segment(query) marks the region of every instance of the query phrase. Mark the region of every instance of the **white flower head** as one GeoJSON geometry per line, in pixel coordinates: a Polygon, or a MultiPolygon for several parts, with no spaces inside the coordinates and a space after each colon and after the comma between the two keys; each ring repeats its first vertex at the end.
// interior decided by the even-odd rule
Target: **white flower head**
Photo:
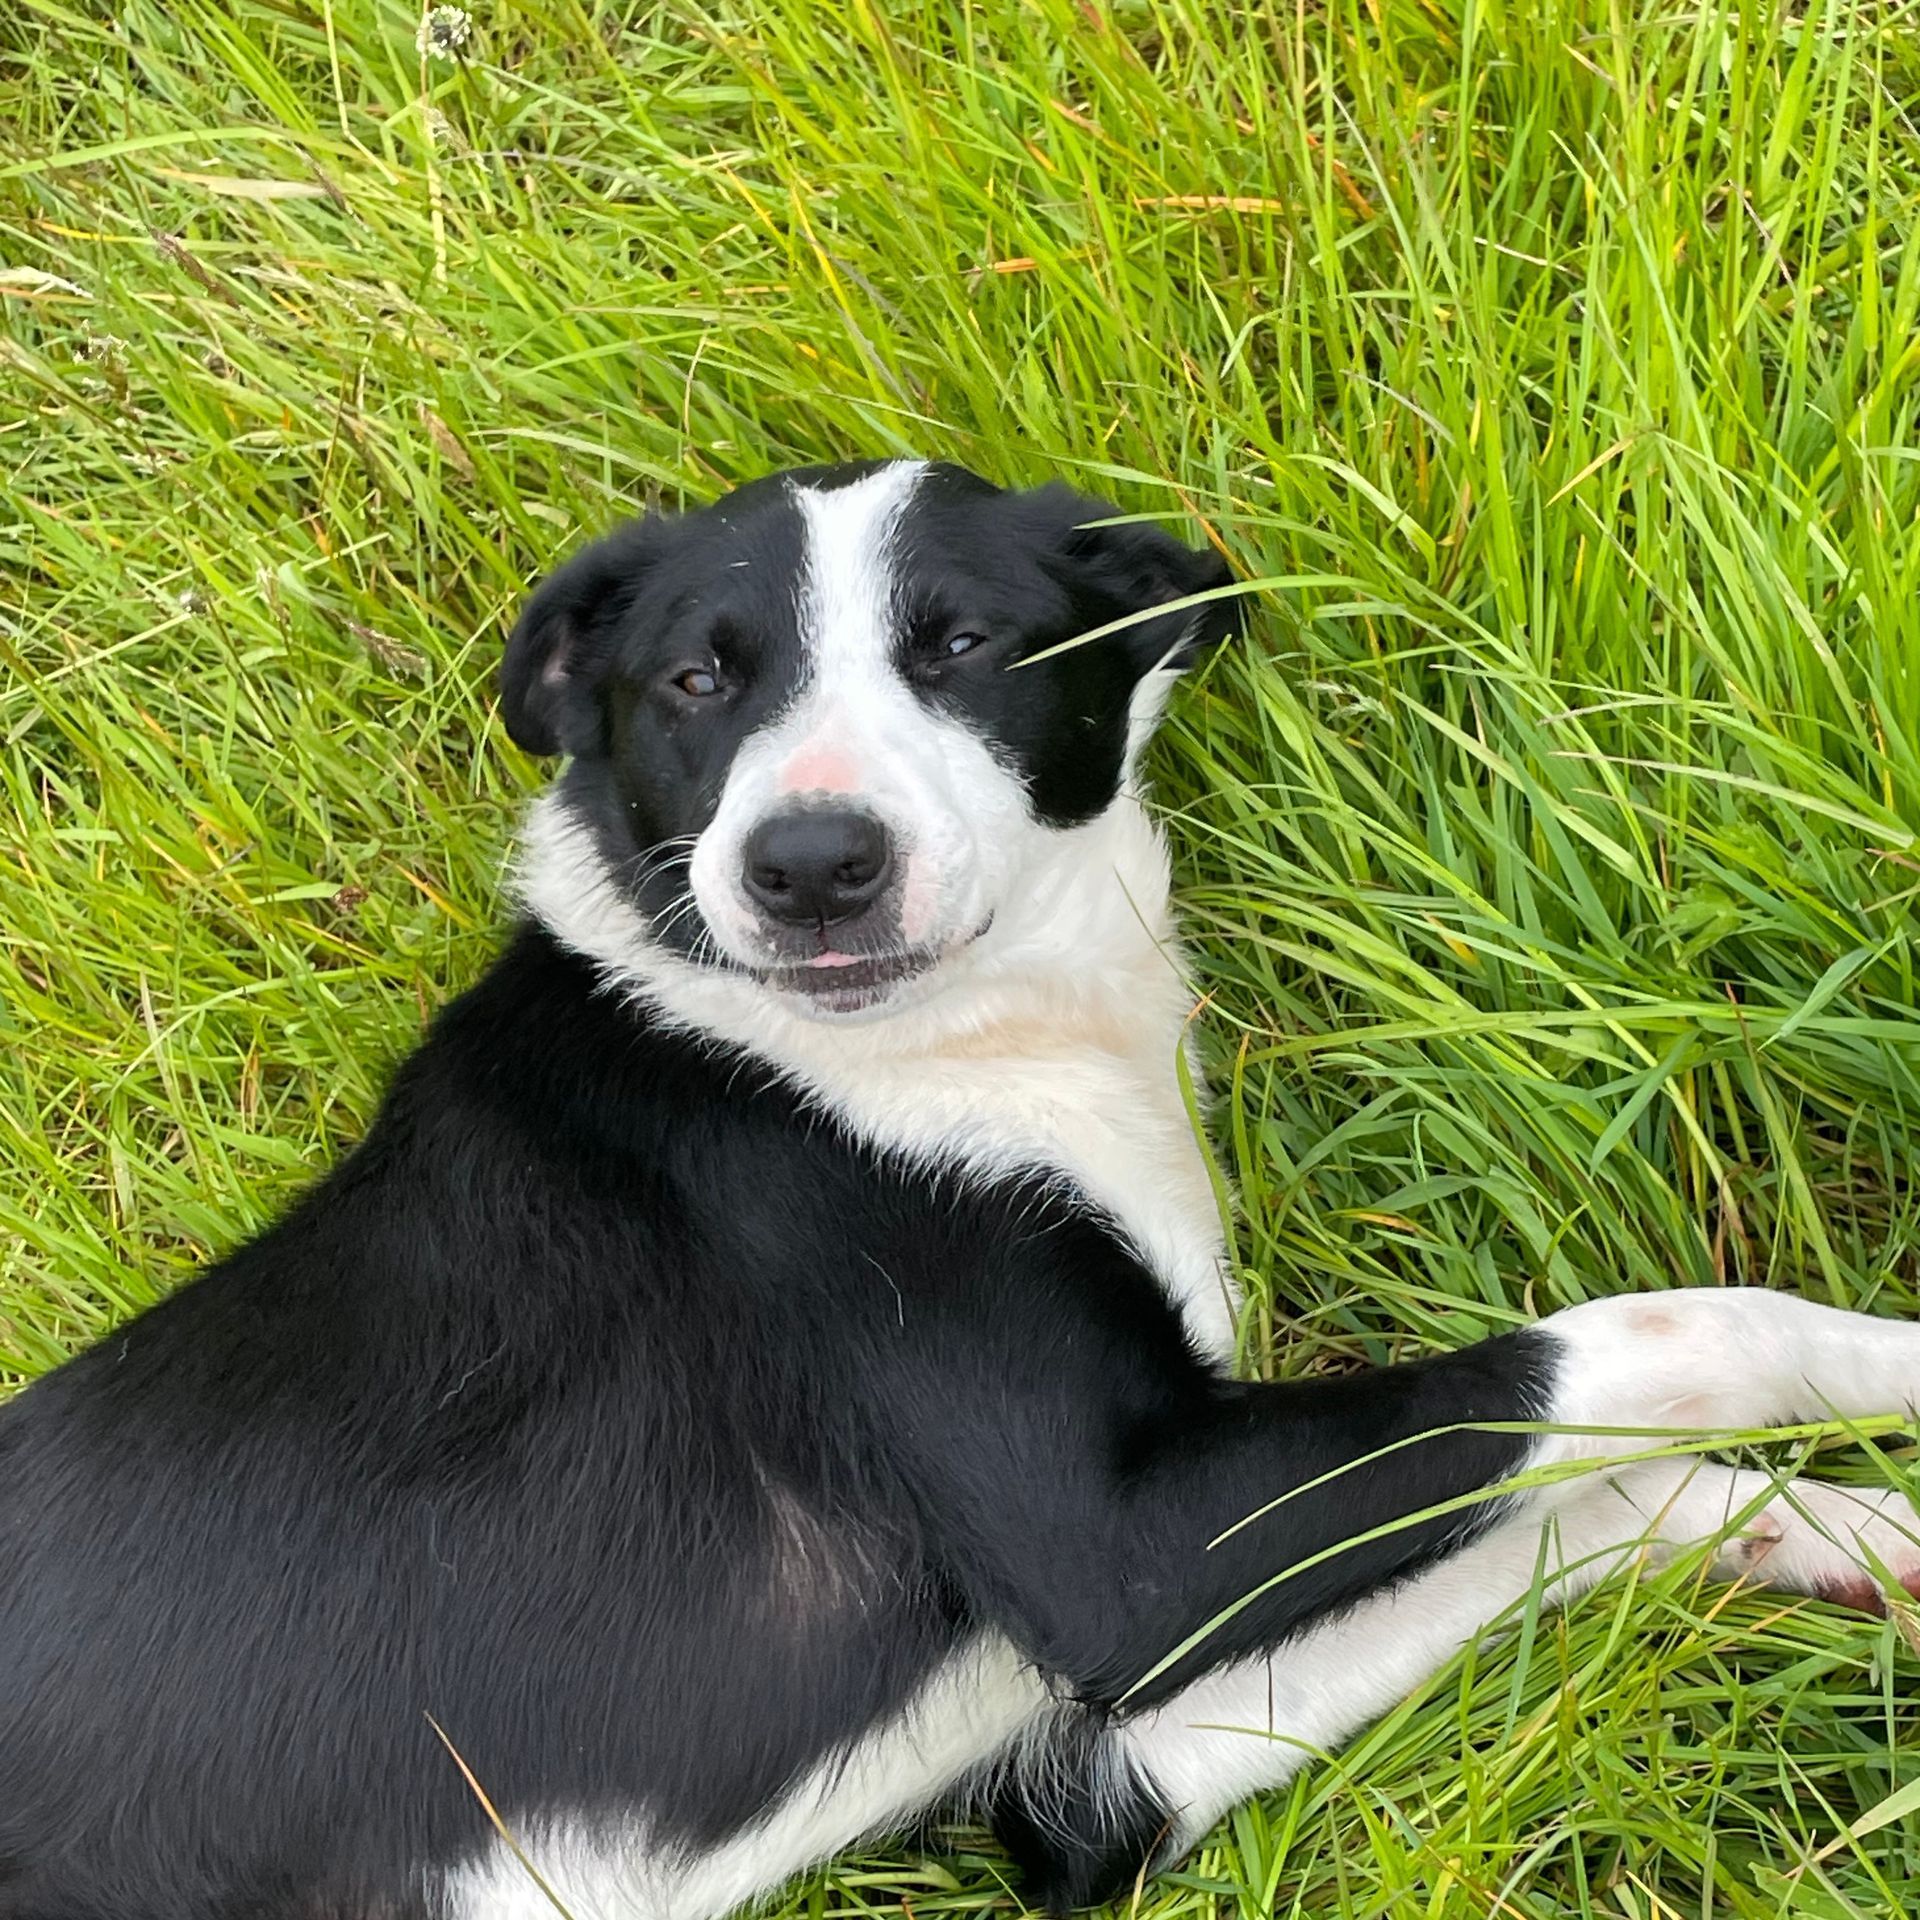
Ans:
{"type": "Polygon", "coordinates": [[[127,342],[118,336],[89,328],[72,346],[73,357],[83,363],[120,368],[124,367],[127,356],[127,342]]]}
{"type": "Polygon", "coordinates": [[[471,43],[474,27],[473,16],[463,7],[439,4],[424,12],[416,37],[416,49],[425,57],[448,61],[456,60],[471,43]]]}

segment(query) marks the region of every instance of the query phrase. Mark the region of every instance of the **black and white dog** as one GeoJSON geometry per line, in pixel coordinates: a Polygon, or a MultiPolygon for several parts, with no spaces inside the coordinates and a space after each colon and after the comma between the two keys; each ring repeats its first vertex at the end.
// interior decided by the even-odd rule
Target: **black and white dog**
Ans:
{"type": "Polygon", "coordinates": [[[947,467],[895,462],[775,476],[699,512],[633,524],[566,565],[532,597],[505,660],[505,713],[516,740],[572,759],[525,834],[526,922],[492,972],[437,1019],[362,1146],[268,1234],[0,1411],[0,1913],[7,1920],[548,1920],[551,1893],[579,1920],[710,1920],[851,1843],[969,1798],[993,1819],[1037,1902],[1060,1910],[1108,1896],[1403,1694],[1547,1571],[1561,1595],[1642,1549],[1719,1537],[1722,1570],[1871,1604],[1882,1576],[1920,1587],[1920,1555],[1905,1508],[1644,1451],[1622,1428],[1721,1428],[1905,1409],[1920,1393],[1920,1330],[1763,1291],[1677,1292],[1576,1305],[1527,1330],[1412,1366],[1285,1386],[1237,1382],[1219,1206],[1177,1082],[1191,1000],[1170,935],[1166,858],[1134,785],[1139,755],[1177,670],[1230,630],[1226,568],[1058,488],[1014,494],[947,467]],[[1520,1470],[1586,1458],[1613,1465],[1463,1505],[1520,1470]]]}

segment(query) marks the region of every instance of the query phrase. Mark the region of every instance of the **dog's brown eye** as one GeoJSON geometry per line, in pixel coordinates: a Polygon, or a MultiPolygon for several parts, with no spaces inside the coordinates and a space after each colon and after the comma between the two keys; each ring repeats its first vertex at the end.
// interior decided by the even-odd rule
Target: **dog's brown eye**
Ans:
{"type": "Polygon", "coordinates": [[[672,683],[681,693],[694,698],[704,698],[717,692],[719,683],[716,675],[712,670],[704,668],[690,668],[677,675],[672,683]]]}

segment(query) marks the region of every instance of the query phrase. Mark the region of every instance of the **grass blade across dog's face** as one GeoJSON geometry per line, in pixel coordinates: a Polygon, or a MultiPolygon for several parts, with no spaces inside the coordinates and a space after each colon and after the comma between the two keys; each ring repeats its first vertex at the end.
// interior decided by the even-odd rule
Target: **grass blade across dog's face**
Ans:
{"type": "Polygon", "coordinates": [[[658,945],[682,957],[751,972],[812,1012],[863,1011],[985,933],[1031,842],[1095,820],[1119,794],[1133,730],[1150,724],[1162,680],[1232,630],[1232,600],[1176,611],[1029,665],[1035,656],[1094,628],[1227,583],[1225,564],[1148,526],[1089,527],[1111,511],[1058,487],[1009,493],[953,467],[894,462],[773,475],[692,514],[639,521],[577,556],[537,590],[511,640],[501,678],[508,728],[525,748],[575,755],[562,792],[658,945]]]}

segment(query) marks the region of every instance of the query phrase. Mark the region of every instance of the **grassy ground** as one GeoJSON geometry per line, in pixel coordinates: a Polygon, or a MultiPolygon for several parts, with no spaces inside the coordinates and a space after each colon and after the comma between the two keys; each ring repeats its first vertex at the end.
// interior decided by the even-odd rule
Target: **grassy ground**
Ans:
{"type": "MultiPolygon", "coordinates": [[[[1920,540],[1919,16],[1910,0],[1303,0],[1283,8],[1212,0],[496,0],[455,59],[422,56],[411,0],[13,0],[0,30],[0,757],[0,1371],[30,1376],[234,1243],[366,1123],[386,1067],[490,952],[515,804],[537,775],[497,727],[488,677],[522,585],[584,532],[789,460],[914,448],[1011,480],[1057,474],[1216,535],[1261,587],[1252,642],[1185,697],[1159,762],[1211,1009],[1223,1155],[1244,1189],[1251,1364],[1285,1371],[1471,1337],[1530,1311],[1621,1288],[1754,1279],[1900,1315],[1920,1311],[1920,540]]],[[[1920,1775],[1903,1628],[1700,1589],[1682,1569],[1487,1650],[1142,1895],[1145,1915],[1884,1916],[1920,1908],[1920,1819],[1845,1830],[1920,1775]]],[[[878,1854],[800,1892],[791,1911],[961,1914],[1007,1900],[999,1862],[964,1834],[958,1855],[878,1854]]],[[[1828,1463],[1865,1479],[1909,1472],[1900,1447],[1828,1463]]]]}

